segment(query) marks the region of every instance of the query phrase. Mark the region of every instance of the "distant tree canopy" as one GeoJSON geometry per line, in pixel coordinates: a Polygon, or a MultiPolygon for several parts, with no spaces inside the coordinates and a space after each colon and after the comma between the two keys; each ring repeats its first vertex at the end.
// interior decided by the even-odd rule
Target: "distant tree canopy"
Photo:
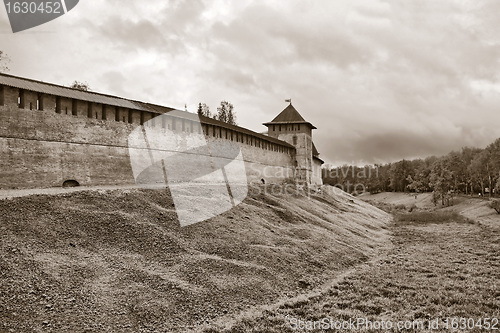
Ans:
{"type": "Polygon", "coordinates": [[[323,170],[323,183],[340,187],[349,192],[362,188],[372,193],[387,191],[408,192],[433,192],[436,200],[440,200],[442,204],[449,203],[455,193],[474,194],[486,195],[490,197],[500,192],[500,137],[484,149],[465,147],[458,151],[453,151],[446,155],[441,157],[432,156],[424,159],[406,160],[380,165],[369,165],[362,167],[347,165],[336,168],[323,170]],[[370,170],[370,175],[367,176],[366,170],[370,170]]]}
{"type": "Polygon", "coordinates": [[[198,114],[199,115],[207,117],[211,117],[211,113],[209,107],[204,103],[199,103],[197,112],[198,114]]]}
{"type": "Polygon", "coordinates": [[[208,106],[204,103],[199,103],[197,113],[202,116],[210,117],[217,120],[233,125],[237,125],[236,118],[233,105],[227,101],[221,101],[220,105],[217,109],[217,113],[213,115],[211,113],[208,106]]]}
{"type": "Polygon", "coordinates": [[[10,70],[7,64],[10,62],[10,58],[2,51],[0,51],[0,72],[7,72],[10,70]]]}
{"type": "Polygon", "coordinates": [[[70,86],[70,88],[76,89],[84,91],[91,91],[89,84],[86,82],[82,82],[75,80],[70,86]]]}
{"type": "Polygon", "coordinates": [[[233,105],[230,103],[226,101],[221,101],[220,105],[217,109],[217,114],[213,118],[223,122],[234,125],[237,125],[236,121],[236,117],[233,110],[233,105]]]}

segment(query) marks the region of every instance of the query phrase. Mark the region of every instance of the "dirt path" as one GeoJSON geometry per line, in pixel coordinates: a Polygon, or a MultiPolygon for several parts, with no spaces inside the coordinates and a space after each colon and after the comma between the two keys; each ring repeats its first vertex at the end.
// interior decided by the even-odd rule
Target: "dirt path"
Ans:
{"type": "MultiPolygon", "coordinates": [[[[217,329],[208,329],[204,332],[335,332],[339,331],[352,332],[353,328],[341,330],[321,330],[328,327],[316,323],[316,329],[293,330],[302,322],[303,328],[327,317],[325,322],[331,319],[338,322],[353,320],[357,323],[358,318],[365,318],[373,323],[390,322],[396,327],[399,323],[414,326],[404,332],[447,331],[444,320],[453,317],[474,318],[475,322],[480,318],[500,318],[500,234],[487,226],[463,222],[458,223],[420,224],[396,223],[392,226],[394,247],[379,259],[345,277],[342,281],[318,295],[294,301],[266,311],[261,315],[251,319],[243,319],[229,330],[217,329]],[[438,319],[438,329],[428,330],[429,322],[438,319]]],[[[380,329],[367,329],[366,323],[353,331],[380,331],[380,329]]],[[[486,331],[476,328],[459,331],[486,331]]],[[[495,327],[500,330],[500,321],[495,327]]],[[[490,326],[496,321],[490,319],[490,326]]]]}
{"type": "Polygon", "coordinates": [[[77,192],[81,191],[98,190],[108,190],[125,189],[129,189],[140,188],[136,185],[110,185],[108,186],[100,186],[86,187],[88,186],[69,187],[65,188],[61,187],[30,189],[22,189],[0,190],[0,199],[7,199],[17,197],[23,197],[31,195],[53,195],[60,194],[77,192]]]}

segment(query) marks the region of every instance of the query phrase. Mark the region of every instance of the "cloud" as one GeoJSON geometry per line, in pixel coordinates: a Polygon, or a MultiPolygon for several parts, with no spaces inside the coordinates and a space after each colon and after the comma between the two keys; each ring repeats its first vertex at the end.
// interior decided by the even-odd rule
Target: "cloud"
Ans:
{"type": "Polygon", "coordinates": [[[214,112],[221,100],[229,100],[235,107],[240,125],[259,131],[265,130],[261,123],[271,120],[285,107],[284,99],[290,98],[303,117],[318,127],[314,132],[314,141],[323,159],[330,163],[387,161],[444,153],[465,146],[484,146],[498,137],[500,72],[499,3],[493,0],[479,2],[414,0],[405,1],[359,0],[320,1],[286,0],[277,1],[181,0],[150,3],[112,0],[105,2],[82,2],[65,16],[29,33],[16,35],[4,34],[2,48],[11,58],[12,74],[64,84],[77,80],[86,81],[97,91],[182,108],[186,103],[194,112],[199,102],[206,102],[214,112]]]}

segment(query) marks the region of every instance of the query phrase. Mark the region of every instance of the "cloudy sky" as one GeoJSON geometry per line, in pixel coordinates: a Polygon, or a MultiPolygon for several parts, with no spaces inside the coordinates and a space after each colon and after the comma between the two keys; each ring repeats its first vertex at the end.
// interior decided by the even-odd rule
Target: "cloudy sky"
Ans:
{"type": "Polygon", "coordinates": [[[496,0],[409,0],[405,1],[351,0],[242,1],[216,0],[133,1],[129,0],[81,0],[77,6],[65,15],[44,25],[16,34],[12,33],[5,10],[0,10],[0,49],[10,56],[10,74],[66,85],[76,80],[89,82],[91,90],[183,109],[185,104],[195,113],[198,102],[205,102],[214,112],[222,99],[234,103],[239,125],[261,132],[266,129],[261,124],[272,119],[288,105],[283,101],[289,97],[303,117],[315,125],[314,140],[323,159],[330,164],[384,162],[446,153],[464,146],[484,147],[500,135],[500,2],[496,0]]]}

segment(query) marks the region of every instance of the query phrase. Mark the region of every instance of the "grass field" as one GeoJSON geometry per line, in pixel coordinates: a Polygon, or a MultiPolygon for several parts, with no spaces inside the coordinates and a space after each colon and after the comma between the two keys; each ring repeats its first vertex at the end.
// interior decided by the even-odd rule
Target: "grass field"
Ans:
{"type": "MultiPolygon", "coordinates": [[[[250,318],[244,318],[230,327],[207,328],[204,332],[326,332],[352,332],[353,329],[328,329],[319,322],[325,318],[340,322],[353,320],[357,323],[358,318],[365,318],[374,325],[383,321],[392,323],[394,329],[385,331],[423,332],[453,331],[445,327],[445,318],[473,318],[476,325],[478,319],[491,318],[500,318],[500,236],[498,230],[476,223],[453,212],[410,212],[397,215],[391,227],[393,235],[392,246],[385,254],[345,277],[338,283],[317,294],[299,298],[294,301],[278,305],[250,318]],[[437,319],[438,327],[431,330],[428,325],[437,319]],[[398,323],[412,328],[398,330],[398,323]],[[296,329],[300,323],[304,330],[296,329]]],[[[490,330],[475,328],[456,331],[479,332],[500,330],[500,323],[494,325],[495,320],[489,319],[490,330]]],[[[381,331],[363,322],[357,331],[381,331]]],[[[448,325],[464,325],[462,322],[449,319],[448,325]]],[[[474,323],[469,321],[469,327],[474,323]]]]}

